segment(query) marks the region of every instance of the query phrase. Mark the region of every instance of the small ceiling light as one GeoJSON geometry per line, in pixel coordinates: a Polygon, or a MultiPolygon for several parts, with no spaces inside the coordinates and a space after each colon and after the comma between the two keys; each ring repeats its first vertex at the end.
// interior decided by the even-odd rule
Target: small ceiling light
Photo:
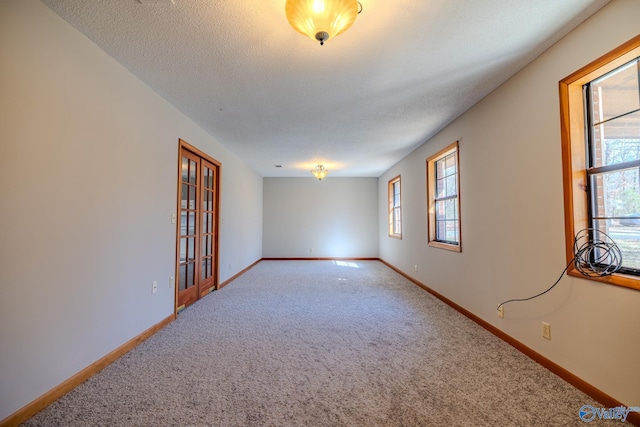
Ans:
{"type": "Polygon", "coordinates": [[[318,165],[310,172],[320,181],[328,175],[329,171],[322,165],[318,165]]]}
{"type": "Polygon", "coordinates": [[[313,40],[318,40],[322,46],[325,41],[340,34],[345,31],[351,26],[362,9],[359,10],[359,2],[356,0],[287,0],[285,6],[286,17],[293,28],[300,33],[309,37],[313,40]]]}

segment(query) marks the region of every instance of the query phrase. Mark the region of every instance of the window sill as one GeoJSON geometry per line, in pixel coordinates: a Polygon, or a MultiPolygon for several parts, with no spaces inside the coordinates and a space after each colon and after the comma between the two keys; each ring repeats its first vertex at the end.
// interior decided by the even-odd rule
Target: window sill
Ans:
{"type": "Polygon", "coordinates": [[[461,246],[459,245],[450,244],[436,241],[430,241],[429,243],[428,241],[428,246],[442,249],[457,252],[461,252],[461,246]]]}
{"type": "Polygon", "coordinates": [[[609,276],[599,277],[593,277],[585,276],[575,269],[572,265],[568,271],[567,270],[567,275],[580,278],[609,284],[633,289],[640,290],[640,277],[631,275],[623,274],[614,274],[609,276]]]}
{"type": "Polygon", "coordinates": [[[402,235],[396,235],[390,234],[389,237],[392,238],[400,240],[402,240],[402,235]]]}

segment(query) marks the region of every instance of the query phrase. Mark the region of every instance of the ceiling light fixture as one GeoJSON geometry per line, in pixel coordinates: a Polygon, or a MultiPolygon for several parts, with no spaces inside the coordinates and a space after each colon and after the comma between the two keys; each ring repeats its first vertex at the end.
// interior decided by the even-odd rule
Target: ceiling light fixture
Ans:
{"type": "Polygon", "coordinates": [[[358,15],[362,10],[361,4],[356,0],[287,0],[285,6],[286,17],[293,28],[300,33],[309,37],[313,40],[318,40],[322,46],[325,41],[340,34],[348,29],[353,23],[358,15]]]}
{"type": "Polygon", "coordinates": [[[310,172],[320,181],[327,176],[329,172],[323,165],[319,164],[310,172]]]}

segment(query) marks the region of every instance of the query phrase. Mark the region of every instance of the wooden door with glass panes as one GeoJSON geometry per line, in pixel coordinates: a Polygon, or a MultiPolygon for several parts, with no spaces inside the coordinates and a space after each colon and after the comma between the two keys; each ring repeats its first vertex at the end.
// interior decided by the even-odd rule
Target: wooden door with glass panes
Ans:
{"type": "Polygon", "coordinates": [[[215,289],[216,283],[216,274],[217,270],[215,261],[217,252],[216,214],[218,201],[216,195],[218,167],[202,158],[201,166],[202,170],[202,195],[201,212],[200,216],[201,220],[200,229],[200,253],[199,257],[201,270],[200,273],[200,296],[203,296],[215,289]]]}
{"type": "Polygon", "coordinates": [[[177,233],[177,289],[176,306],[177,312],[217,288],[218,266],[217,258],[218,222],[218,209],[219,195],[218,180],[220,164],[181,141],[180,152],[179,215],[180,221],[177,233]]]}

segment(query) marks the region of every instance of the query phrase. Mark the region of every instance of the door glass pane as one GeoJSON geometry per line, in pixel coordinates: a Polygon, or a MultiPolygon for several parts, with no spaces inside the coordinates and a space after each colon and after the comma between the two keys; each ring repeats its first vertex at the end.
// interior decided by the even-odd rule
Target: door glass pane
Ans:
{"type": "Polygon", "coordinates": [[[188,185],[184,184],[182,184],[181,189],[181,208],[186,210],[187,206],[188,194],[189,194],[188,185]]]}
{"type": "Polygon", "coordinates": [[[195,263],[189,263],[188,266],[187,283],[187,287],[191,287],[195,285],[195,263]]]}
{"type": "Polygon", "coordinates": [[[203,184],[205,188],[211,188],[211,170],[207,167],[205,167],[204,170],[204,175],[203,184]]]}
{"type": "Polygon", "coordinates": [[[189,172],[189,183],[194,184],[194,186],[197,182],[196,180],[197,178],[197,165],[195,161],[191,160],[190,159],[189,172]]]}
{"type": "Polygon", "coordinates": [[[195,210],[196,208],[196,194],[197,188],[193,186],[189,186],[189,190],[188,209],[195,210]]]}
{"type": "Polygon", "coordinates": [[[188,179],[188,175],[189,159],[185,157],[182,157],[182,163],[181,167],[182,181],[187,183],[188,179]]]}
{"type": "Polygon", "coordinates": [[[188,212],[188,228],[187,230],[189,235],[195,235],[196,224],[195,223],[195,212],[188,212]]]}
{"type": "Polygon", "coordinates": [[[184,263],[183,265],[180,265],[179,274],[179,290],[181,290],[181,291],[186,289],[186,277],[187,267],[184,263]]]}
{"type": "Polygon", "coordinates": [[[209,255],[207,251],[209,235],[204,235],[202,238],[202,256],[206,256],[209,255]]]}
{"type": "Polygon", "coordinates": [[[187,254],[187,250],[186,239],[182,238],[180,240],[180,262],[185,262],[186,260],[187,254]]]}
{"type": "Polygon", "coordinates": [[[194,237],[186,239],[188,240],[188,252],[187,256],[189,261],[195,260],[195,237],[194,237]]]}
{"type": "Polygon", "coordinates": [[[202,279],[205,279],[211,276],[210,272],[211,268],[211,259],[209,258],[204,258],[202,261],[202,279]]]}

